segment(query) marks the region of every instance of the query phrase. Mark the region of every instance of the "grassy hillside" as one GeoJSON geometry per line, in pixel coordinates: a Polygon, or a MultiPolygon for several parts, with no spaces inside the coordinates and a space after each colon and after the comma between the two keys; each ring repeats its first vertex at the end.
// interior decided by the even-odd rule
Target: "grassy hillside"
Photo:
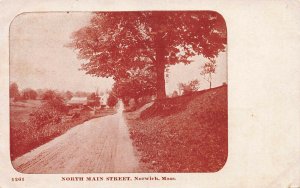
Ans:
{"type": "Polygon", "coordinates": [[[214,172],[220,170],[226,162],[227,156],[227,129],[228,125],[227,116],[227,86],[223,86],[217,88],[193,93],[189,95],[157,101],[150,107],[139,114],[127,113],[127,117],[131,136],[133,143],[137,150],[140,156],[140,161],[144,164],[146,171],[159,172],[214,172]]]}

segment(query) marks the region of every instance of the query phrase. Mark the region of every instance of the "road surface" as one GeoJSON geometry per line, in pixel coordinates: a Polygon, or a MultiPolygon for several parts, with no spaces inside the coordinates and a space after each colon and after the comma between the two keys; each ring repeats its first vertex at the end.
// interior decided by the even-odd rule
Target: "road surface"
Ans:
{"type": "Polygon", "coordinates": [[[124,121],[121,108],[117,114],[107,116],[90,120],[69,130],[68,132],[16,159],[12,163],[15,169],[20,172],[27,173],[99,173],[104,172],[108,173],[115,172],[139,172],[139,164],[132,145],[132,142],[129,137],[128,129],[124,121]]]}

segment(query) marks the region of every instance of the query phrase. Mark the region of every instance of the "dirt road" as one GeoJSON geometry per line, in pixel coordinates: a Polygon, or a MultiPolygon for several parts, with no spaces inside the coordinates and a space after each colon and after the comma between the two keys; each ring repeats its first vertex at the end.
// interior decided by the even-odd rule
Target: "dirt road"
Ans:
{"type": "Polygon", "coordinates": [[[73,128],[64,134],[26,154],[14,160],[12,163],[15,169],[20,172],[27,173],[90,173],[113,172],[139,172],[139,167],[138,160],[134,152],[131,141],[129,137],[128,129],[124,121],[121,110],[116,114],[94,119],[86,122],[73,128]]]}

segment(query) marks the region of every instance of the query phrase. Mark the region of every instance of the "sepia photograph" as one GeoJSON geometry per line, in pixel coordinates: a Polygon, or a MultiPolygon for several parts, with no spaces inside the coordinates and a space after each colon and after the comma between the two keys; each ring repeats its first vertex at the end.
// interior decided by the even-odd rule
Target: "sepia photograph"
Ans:
{"type": "Polygon", "coordinates": [[[47,187],[79,188],[83,187],[136,188],[154,187],[195,188],[253,188],[260,187],[277,188],[281,187],[300,188],[300,126],[299,106],[300,102],[300,52],[300,2],[296,0],[217,1],[199,0],[146,1],[142,0],[94,0],[84,1],[36,0],[18,1],[0,0],[0,143],[0,188],[47,187]]]}
{"type": "Polygon", "coordinates": [[[90,173],[196,173],[212,173],[221,170],[227,161],[228,153],[227,46],[227,30],[225,21],[222,15],[214,11],[123,11],[119,12],[40,12],[22,13],[15,17],[10,26],[9,35],[9,67],[10,149],[11,164],[16,171],[27,174],[90,173]]]}

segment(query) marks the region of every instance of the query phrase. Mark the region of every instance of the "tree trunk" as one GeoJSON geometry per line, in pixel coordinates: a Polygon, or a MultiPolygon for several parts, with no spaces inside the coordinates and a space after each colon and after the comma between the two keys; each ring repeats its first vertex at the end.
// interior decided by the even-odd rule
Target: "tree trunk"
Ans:
{"type": "Polygon", "coordinates": [[[211,89],[211,85],[212,79],[211,72],[209,75],[209,84],[210,84],[209,88],[211,89]]]}
{"type": "Polygon", "coordinates": [[[165,77],[164,73],[165,69],[165,64],[163,63],[160,64],[160,63],[156,66],[157,80],[157,88],[156,86],[157,92],[157,98],[160,99],[164,98],[166,97],[165,82],[165,77]]]}
{"type": "Polygon", "coordinates": [[[161,33],[159,33],[156,39],[156,60],[155,65],[157,76],[157,85],[156,90],[157,88],[157,99],[159,99],[166,98],[165,81],[165,47],[164,42],[161,36],[160,37],[161,33]]]}

